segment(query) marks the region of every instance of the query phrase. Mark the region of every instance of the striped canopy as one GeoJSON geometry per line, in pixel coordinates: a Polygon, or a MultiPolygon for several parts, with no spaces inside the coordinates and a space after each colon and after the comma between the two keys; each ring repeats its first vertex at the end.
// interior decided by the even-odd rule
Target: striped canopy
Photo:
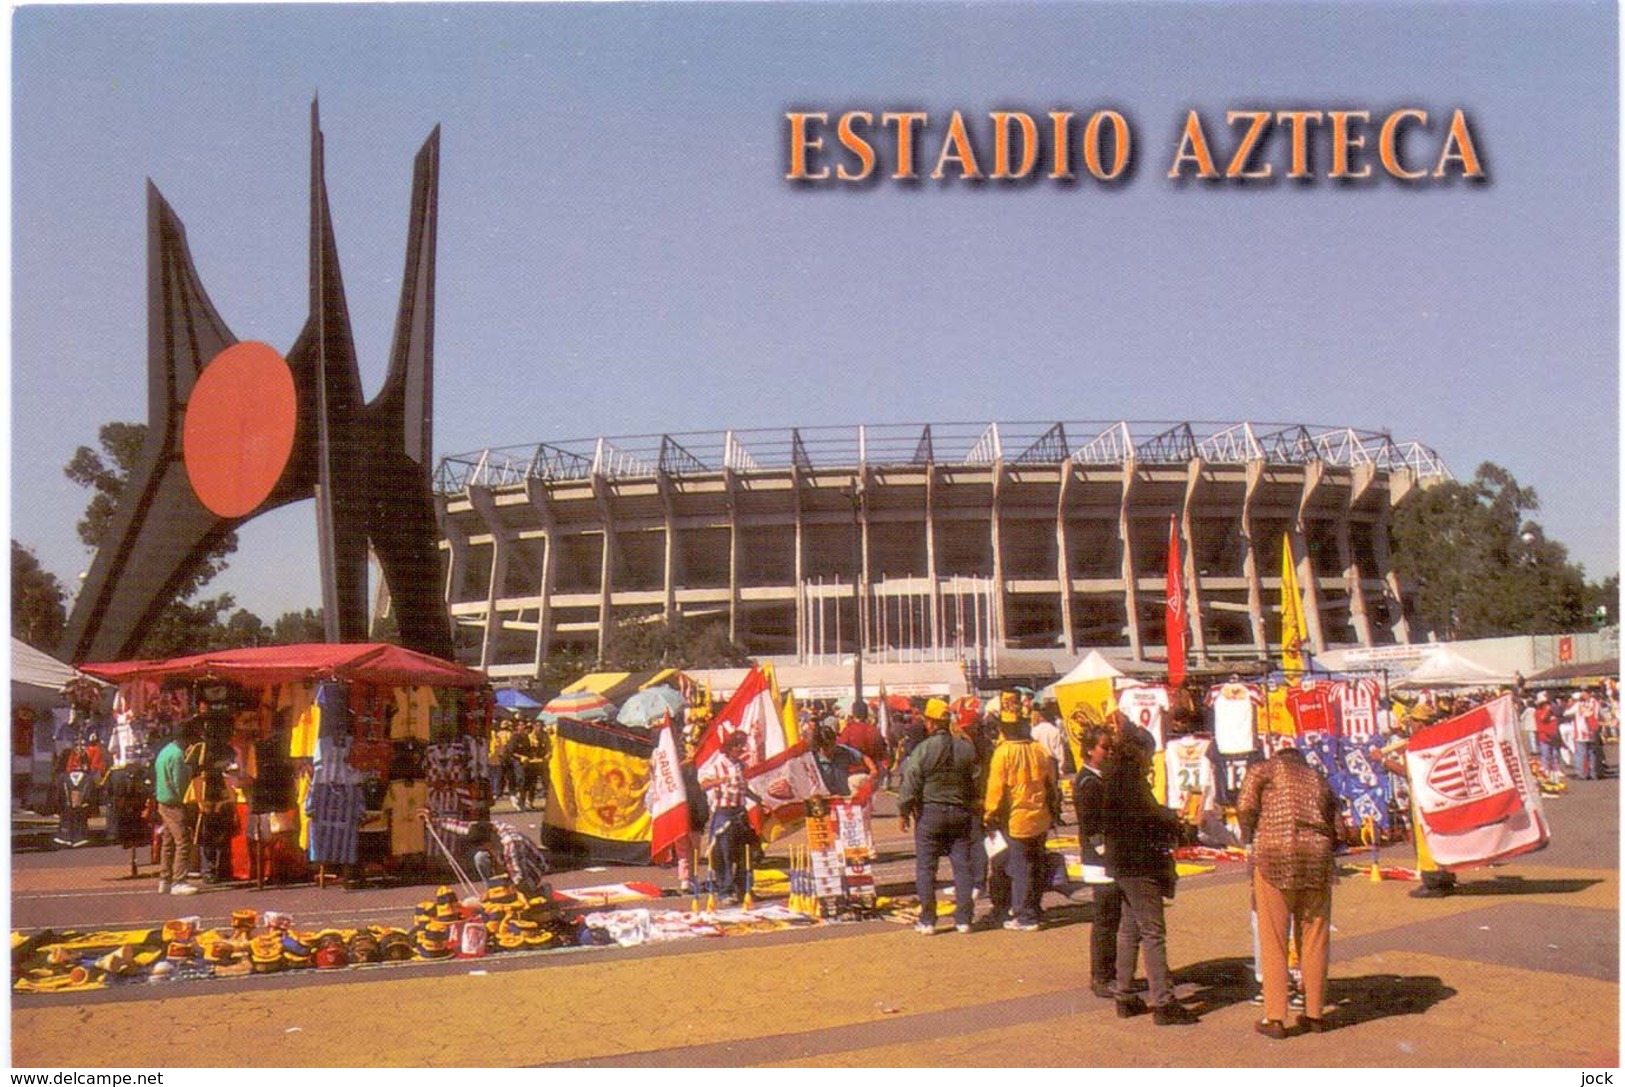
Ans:
{"type": "Polygon", "coordinates": [[[615,706],[602,695],[589,690],[560,693],[542,707],[541,716],[551,720],[565,718],[584,721],[593,720],[613,720],[615,716],[615,706]]]}

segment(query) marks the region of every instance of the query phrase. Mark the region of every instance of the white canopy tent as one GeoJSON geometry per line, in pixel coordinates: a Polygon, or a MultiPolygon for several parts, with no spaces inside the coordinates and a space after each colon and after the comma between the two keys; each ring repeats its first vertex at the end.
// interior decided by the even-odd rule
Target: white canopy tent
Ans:
{"type": "Polygon", "coordinates": [[[1436,649],[1406,678],[1394,686],[1404,689],[1495,687],[1512,684],[1514,676],[1478,664],[1445,647],[1436,649]]]}

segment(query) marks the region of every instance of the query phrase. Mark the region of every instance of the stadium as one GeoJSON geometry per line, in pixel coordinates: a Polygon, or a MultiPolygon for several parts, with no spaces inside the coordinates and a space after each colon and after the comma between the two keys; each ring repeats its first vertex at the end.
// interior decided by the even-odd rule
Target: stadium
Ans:
{"type": "Polygon", "coordinates": [[[893,424],[720,431],[571,440],[445,456],[434,479],[448,602],[462,655],[496,677],[538,677],[546,656],[568,646],[599,653],[619,623],[651,617],[718,622],[753,655],[800,663],[835,663],[861,647],[867,661],[964,661],[971,672],[996,676],[1020,659],[1072,657],[1091,647],[1128,662],[1162,660],[1170,520],[1177,524],[1196,664],[1256,659],[1276,652],[1283,541],[1290,541],[1313,650],[1408,643],[1413,635],[1386,543],[1389,513],[1418,488],[1450,475],[1431,448],[1377,431],[1306,424],[1115,422],[893,424]]]}

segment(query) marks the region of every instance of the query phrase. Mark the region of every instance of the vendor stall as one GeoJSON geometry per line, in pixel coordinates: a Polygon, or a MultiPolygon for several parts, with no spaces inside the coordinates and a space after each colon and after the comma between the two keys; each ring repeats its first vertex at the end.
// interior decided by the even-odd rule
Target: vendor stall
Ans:
{"type": "Polygon", "coordinates": [[[419,809],[454,818],[469,818],[490,802],[486,739],[493,702],[484,675],[459,665],[388,644],[309,644],[223,651],[173,659],[84,665],[85,673],[119,684],[121,700],[135,716],[174,736],[186,731],[204,751],[208,774],[218,772],[232,795],[228,870],[216,874],[238,879],[301,875],[314,865],[319,877],[340,866],[356,873],[369,863],[391,869],[420,862],[427,849],[419,809]]]}

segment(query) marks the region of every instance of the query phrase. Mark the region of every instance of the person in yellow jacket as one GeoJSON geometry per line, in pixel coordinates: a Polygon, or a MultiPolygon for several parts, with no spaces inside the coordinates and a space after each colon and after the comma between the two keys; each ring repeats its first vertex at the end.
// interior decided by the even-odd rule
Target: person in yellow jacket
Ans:
{"type": "Polygon", "coordinates": [[[1014,931],[1036,931],[1039,927],[1042,897],[1046,887],[1045,842],[1049,828],[1058,820],[1060,798],[1053,758],[1025,732],[1017,699],[1011,694],[1002,698],[999,719],[1000,737],[989,762],[984,805],[985,825],[990,836],[997,829],[1008,843],[1002,855],[989,858],[988,891],[993,911],[991,919],[1014,931]]]}

